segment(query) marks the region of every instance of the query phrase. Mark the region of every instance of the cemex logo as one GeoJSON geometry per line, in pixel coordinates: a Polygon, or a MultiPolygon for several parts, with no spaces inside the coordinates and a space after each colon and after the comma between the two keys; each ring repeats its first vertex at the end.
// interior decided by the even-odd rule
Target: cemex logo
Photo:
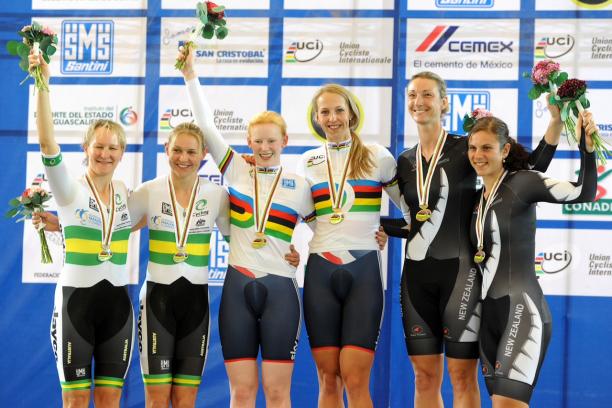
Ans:
{"type": "Polygon", "coordinates": [[[61,74],[69,75],[110,75],[113,70],[113,47],[114,25],[113,20],[64,20],[62,26],[61,74]]]}
{"type": "Polygon", "coordinates": [[[477,108],[485,109],[490,112],[490,104],[491,96],[489,91],[468,90],[454,89],[449,89],[447,93],[449,104],[449,113],[443,119],[443,126],[448,132],[463,134],[463,119],[466,114],[469,114],[477,108]]]}
{"type": "Polygon", "coordinates": [[[438,25],[434,28],[420,45],[416,49],[417,52],[437,52],[442,49],[452,53],[501,53],[506,52],[513,53],[512,49],[513,41],[496,41],[474,40],[455,40],[449,41],[451,38],[460,27],[455,25],[449,26],[438,25]],[[443,49],[444,45],[447,48],[443,49]]]}

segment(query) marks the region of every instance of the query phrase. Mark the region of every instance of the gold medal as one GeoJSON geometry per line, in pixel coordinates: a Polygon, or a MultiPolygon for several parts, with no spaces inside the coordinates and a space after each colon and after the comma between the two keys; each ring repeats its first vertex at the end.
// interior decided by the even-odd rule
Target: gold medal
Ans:
{"type": "Polygon", "coordinates": [[[97,257],[100,262],[105,262],[111,259],[113,255],[110,249],[102,249],[104,250],[100,251],[97,257]]]}
{"type": "Polygon", "coordinates": [[[329,222],[334,225],[337,224],[341,223],[344,219],[344,215],[340,209],[334,209],[334,213],[330,216],[329,222]]]}
{"type": "Polygon", "coordinates": [[[508,171],[503,171],[497,178],[494,183],[489,194],[487,201],[484,203],[485,186],[482,190],[479,203],[476,212],[475,229],[475,233],[477,241],[477,247],[478,249],[473,258],[474,262],[478,264],[482,263],[485,260],[486,254],[483,249],[484,247],[484,239],[485,221],[489,210],[495,200],[497,192],[508,171]]]}
{"type": "Polygon", "coordinates": [[[95,185],[87,173],[85,178],[91,193],[93,196],[99,212],[101,220],[101,242],[102,250],[98,253],[97,258],[100,262],[105,262],[111,259],[113,255],[110,248],[115,217],[115,210],[116,208],[114,187],[111,180],[109,184],[110,208],[107,208],[104,204],[95,185]]]}
{"type": "Polygon", "coordinates": [[[417,212],[416,217],[417,221],[423,222],[428,220],[431,217],[432,213],[427,207],[427,205],[421,205],[420,207],[421,209],[417,212]]]}
{"type": "Polygon", "coordinates": [[[442,152],[447,136],[447,134],[443,128],[441,131],[437,139],[427,172],[424,176],[423,169],[421,143],[418,143],[416,151],[416,178],[417,194],[420,208],[415,217],[417,221],[422,222],[429,220],[432,215],[432,211],[428,207],[429,195],[434,173],[441,156],[442,152]]]}
{"type": "Polygon", "coordinates": [[[186,260],[188,257],[187,253],[183,253],[179,252],[180,253],[176,253],[173,257],[173,261],[176,263],[180,263],[186,261],[186,260]]]}
{"type": "Polygon", "coordinates": [[[486,255],[484,251],[483,251],[481,247],[476,253],[473,258],[475,263],[479,264],[483,262],[485,258],[486,255]]]}
{"type": "Polygon", "coordinates": [[[254,211],[255,237],[251,243],[252,247],[256,249],[261,249],[267,245],[267,239],[264,231],[268,219],[272,204],[272,201],[278,185],[282,172],[282,166],[279,166],[269,191],[268,197],[262,209],[261,207],[259,185],[258,177],[259,171],[257,167],[255,167],[253,175],[253,196],[254,211]]]}
{"type": "Polygon", "coordinates": [[[326,156],[326,163],[328,178],[328,182],[333,213],[329,218],[329,222],[334,225],[340,224],[344,219],[344,215],[341,208],[345,185],[348,175],[349,168],[353,150],[353,146],[352,141],[340,175],[340,181],[337,188],[334,178],[333,171],[328,144],[325,142],[326,156]]]}
{"type": "Polygon", "coordinates": [[[252,247],[256,249],[258,249],[262,248],[267,245],[267,240],[264,233],[260,232],[257,232],[255,237],[252,242],[252,247]]]}
{"type": "Polygon", "coordinates": [[[180,223],[178,203],[176,198],[176,194],[172,180],[172,176],[168,176],[168,189],[171,200],[172,216],[173,214],[175,225],[175,240],[177,252],[172,257],[174,263],[181,263],[186,261],[188,257],[185,247],[189,234],[189,226],[199,187],[199,178],[197,177],[192,186],[188,205],[185,212],[183,212],[184,217],[183,224],[180,223]]]}

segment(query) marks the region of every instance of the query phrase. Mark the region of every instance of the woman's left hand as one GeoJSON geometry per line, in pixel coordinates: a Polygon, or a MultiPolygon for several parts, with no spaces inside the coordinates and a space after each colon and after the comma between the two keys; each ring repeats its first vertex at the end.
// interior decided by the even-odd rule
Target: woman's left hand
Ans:
{"type": "Polygon", "coordinates": [[[285,259],[291,266],[296,267],[299,265],[300,261],[300,256],[299,252],[297,252],[293,244],[291,244],[289,248],[290,252],[286,254],[285,255],[285,259]]]}
{"type": "Polygon", "coordinates": [[[385,247],[388,240],[388,236],[384,231],[382,226],[379,226],[379,228],[377,232],[376,230],[375,236],[379,249],[379,250],[383,250],[385,247]]]}

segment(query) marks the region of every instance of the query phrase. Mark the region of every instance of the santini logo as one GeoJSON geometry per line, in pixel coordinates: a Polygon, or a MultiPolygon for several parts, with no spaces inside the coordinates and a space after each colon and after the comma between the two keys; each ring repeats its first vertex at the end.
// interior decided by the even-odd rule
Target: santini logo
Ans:
{"type": "Polygon", "coordinates": [[[323,50],[323,44],[319,39],[312,41],[300,41],[292,42],[288,48],[286,52],[285,63],[308,62],[313,60],[321,54],[323,50]]]}
{"type": "Polygon", "coordinates": [[[512,46],[514,41],[505,42],[501,41],[463,40],[458,40],[448,41],[459,28],[459,26],[436,26],[420,45],[416,49],[417,52],[437,52],[448,43],[447,50],[452,53],[492,53],[513,52],[512,46]]]}
{"type": "Polygon", "coordinates": [[[114,26],[113,21],[109,20],[93,21],[95,20],[66,20],[62,22],[62,38],[63,36],[61,59],[61,74],[74,75],[86,74],[91,75],[108,75],[112,73],[113,69],[112,63],[113,55],[113,40],[114,26]]]}

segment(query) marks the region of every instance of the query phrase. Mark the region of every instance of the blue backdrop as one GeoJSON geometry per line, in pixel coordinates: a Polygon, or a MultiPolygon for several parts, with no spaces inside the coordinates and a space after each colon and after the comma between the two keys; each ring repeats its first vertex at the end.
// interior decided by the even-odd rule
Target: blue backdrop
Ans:
{"type": "MultiPolygon", "coordinates": [[[[65,10],[61,11],[33,10],[30,2],[2,0],[0,18],[0,55],[1,95],[0,150],[2,156],[0,205],[21,193],[26,185],[26,154],[38,151],[38,146],[27,141],[29,96],[27,87],[17,85],[23,77],[15,57],[7,55],[4,45],[7,40],[15,39],[17,30],[30,22],[32,16],[146,17],[147,26],[147,77],[55,77],[53,84],[136,84],[145,86],[144,134],[142,144],[130,145],[128,151],[143,152],[143,181],[156,176],[157,154],[163,150],[157,141],[159,112],[157,102],[160,85],[181,84],[177,78],[161,77],[159,68],[160,26],[162,17],[192,15],[192,10],[162,10],[160,0],[149,0],[146,10],[65,10]]],[[[207,79],[208,84],[265,84],[268,88],[268,109],[281,111],[280,89],[284,85],[317,85],[327,80],[282,78],[282,62],[284,53],[282,37],[283,19],[308,17],[339,18],[350,17],[391,18],[394,28],[394,62],[392,79],[328,78],[347,86],[383,86],[392,88],[390,151],[396,155],[404,149],[404,91],[406,87],[406,48],[407,19],[517,19],[520,23],[520,46],[519,72],[530,70],[534,62],[534,25],[537,18],[565,19],[602,19],[612,26],[612,11],[585,8],[574,11],[536,11],[534,1],[520,0],[520,11],[488,11],[473,9],[408,10],[406,0],[395,1],[394,10],[285,10],[283,0],[270,0],[270,8],[263,10],[231,10],[228,17],[268,17],[270,25],[268,79],[245,78],[207,79]]],[[[0,399],[2,406],[19,407],[61,406],[61,397],[48,331],[52,309],[54,284],[22,284],[22,258],[23,226],[2,218],[0,240],[2,257],[0,272],[0,348],[2,355],[0,362],[0,399]]],[[[595,407],[612,406],[612,349],[608,344],[612,336],[612,300],[608,297],[548,296],[554,319],[552,342],[533,399],[533,407],[595,407]]],[[[399,279],[402,249],[400,241],[391,241],[385,315],[371,386],[376,407],[412,406],[414,380],[405,349],[399,307],[399,279]]],[[[216,319],[221,287],[211,287],[212,331],[208,360],[199,396],[198,407],[221,407],[229,405],[228,387],[219,344],[216,319]]],[[[293,379],[292,400],[295,407],[316,407],[317,389],[316,373],[304,329],[299,346],[293,379]]],[[[523,80],[488,81],[484,78],[473,80],[449,80],[450,88],[517,88],[519,101],[526,101],[530,84],[523,80]]],[[[123,395],[124,407],[143,407],[143,388],[137,355],[135,351],[123,395]]],[[[520,140],[530,146],[532,130],[532,103],[518,103],[517,129],[520,140]]],[[[539,227],[551,229],[566,228],[612,230],[612,219],[609,214],[600,221],[568,223],[562,220],[543,223],[539,227]]],[[[141,238],[140,284],[145,274],[147,232],[141,238]]],[[[594,89],[612,89],[611,75],[591,84],[594,89]]],[[[444,397],[447,407],[451,405],[450,383],[445,376],[444,397]]],[[[139,286],[131,285],[130,294],[137,305],[139,286]]],[[[573,157],[573,153],[561,149],[557,158],[573,157]]],[[[298,146],[291,149],[290,153],[300,153],[308,148],[298,146]]],[[[482,383],[483,406],[490,406],[482,383]]],[[[77,145],[65,145],[64,151],[78,151],[77,145]]],[[[257,406],[264,406],[261,394],[257,406]]],[[[612,233],[607,235],[612,248],[612,233]]]]}

